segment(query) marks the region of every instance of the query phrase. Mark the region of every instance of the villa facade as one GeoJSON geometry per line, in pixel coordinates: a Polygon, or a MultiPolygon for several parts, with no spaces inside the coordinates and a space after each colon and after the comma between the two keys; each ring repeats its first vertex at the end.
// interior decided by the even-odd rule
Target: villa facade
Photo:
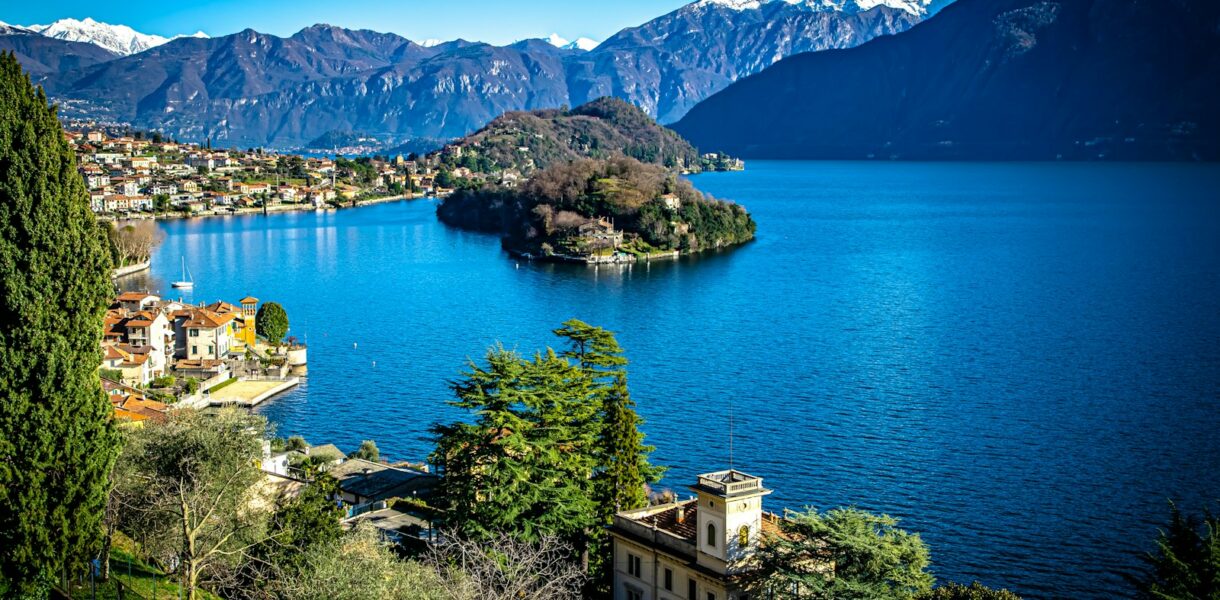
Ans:
{"type": "Polygon", "coordinates": [[[614,567],[612,597],[616,600],[749,600],[743,577],[753,566],[752,559],[765,534],[780,534],[780,517],[762,511],[762,499],[772,492],[762,486],[762,479],[734,470],[701,474],[690,488],[695,494],[691,499],[617,513],[611,528],[614,567]]]}

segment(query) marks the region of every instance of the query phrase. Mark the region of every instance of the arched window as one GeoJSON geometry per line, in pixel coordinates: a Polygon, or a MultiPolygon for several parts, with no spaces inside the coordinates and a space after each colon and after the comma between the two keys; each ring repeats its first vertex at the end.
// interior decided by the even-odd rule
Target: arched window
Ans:
{"type": "Polygon", "coordinates": [[[749,525],[742,525],[739,530],[738,535],[739,539],[738,541],[740,547],[747,547],[749,544],[749,525]]]}
{"type": "Polygon", "coordinates": [[[716,529],[714,523],[707,523],[707,542],[708,546],[712,547],[716,547],[716,529]]]}

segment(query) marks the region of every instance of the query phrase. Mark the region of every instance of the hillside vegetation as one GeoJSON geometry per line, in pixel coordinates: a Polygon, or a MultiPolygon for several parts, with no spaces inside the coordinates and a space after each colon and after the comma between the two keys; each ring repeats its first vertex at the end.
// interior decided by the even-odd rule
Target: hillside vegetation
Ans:
{"type": "Polygon", "coordinates": [[[603,262],[628,261],[662,252],[692,253],[744,243],[754,237],[756,224],[745,209],[739,205],[706,197],[689,183],[663,167],[627,157],[604,160],[583,159],[554,165],[538,172],[516,189],[490,186],[475,190],[460,190],[446,198],[437,209],[440,220],[457,227],[501,234],[504,247],[511,252],[530,256],[603,262]]]}
{"type": "Polygon", "coordinates": [[[644,162],[660,165],[670,170],[692,172],[719,168],[716,161],[701,158],[698,150],[675,132],[658,124],[641,109],[623,100],[609,97],[598,99],[573,109],[554,109],[529,112],[508,112],[478,131],[455,142],[436,154],[443,165],[453,168],[464,167],[476,173],[510,171],[525,174],[557,164],[583,158],[606,159],[622,155],[644,162]]]}

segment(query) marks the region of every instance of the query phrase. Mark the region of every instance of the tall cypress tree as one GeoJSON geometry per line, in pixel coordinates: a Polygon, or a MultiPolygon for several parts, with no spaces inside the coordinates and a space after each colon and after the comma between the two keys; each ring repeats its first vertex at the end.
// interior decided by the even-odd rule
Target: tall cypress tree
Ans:
{"type": "Polygon", "coordinates": [[[605,528],[611,524],[615,513],[646,506],[648,501],[645,485],[659,480],[664,469],[649,464],[648,457],[655,448],[644,444],[644,437],[639,428],[643,421],[636,411],[627,386],[626,357],[613,332],[572,318],[552,333],[568,341],[569,347],[561,355],[576,362],[591,383],[593,400],[598,406],[596,421],[590,424],[596,432],[597,440],[592,456],[595,465],[591,480],[591,495],[596,505],[597,527],[589,530],[589,567],[592,577],[590,595],[599,596],[608,594],[612,563],[605,528]]]}
{"type": "Polygon", "coordinates": [[[42,90],[32,85],[13,54],[0,54],[0,324],[0,399],[0,549],[0,573],[14,596],[42,596],[52,582],[66,573],[75,575],[100,547],[107,478],[117,453],[117,439],[98,377],[103,314],[112,290],[109,278],[111,263],[104,231],[90,211],[88,195],[55,113],[42,90]]]}
{"type": "Polygon", "coordinates": [[[647,502],[644,486],[659,479],[664,470],[649,464],[648,457],[654,448],[645,444],[639,427],[644,421],[636,412],[627,386],[626,357],[613,332],[572,318],[553,333],[568,341],[569,347],[561,355],[576,361],[592,381],[594,394],[600,408],[596,425],[599,439],[596,451],[595,495],[599,503],[599,520],[608,525],[615,512],[643,507],[647,502]]]}

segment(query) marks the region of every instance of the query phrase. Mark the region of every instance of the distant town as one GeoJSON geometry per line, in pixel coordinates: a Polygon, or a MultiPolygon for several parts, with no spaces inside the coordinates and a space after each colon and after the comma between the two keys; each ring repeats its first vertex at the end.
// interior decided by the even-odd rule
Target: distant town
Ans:
{"type": "Polygon", "coordinates": [[[104,129],[69,129],[65,133],[77,152],[79,169],[89,190],[92,210],[101,215],[118,217],[135,216],[193,216],[291,210],[323,210],[369,202],[442,194],[450,191],[437,181],[437,172],[424,161],[408,160],[400,154],[392,159],[376,158],[336,159],[285,154],[259,149],[244,150],[211,148],[208,144],[180,143],[157,134],[129,133],[111,135],[104,129]]]}

